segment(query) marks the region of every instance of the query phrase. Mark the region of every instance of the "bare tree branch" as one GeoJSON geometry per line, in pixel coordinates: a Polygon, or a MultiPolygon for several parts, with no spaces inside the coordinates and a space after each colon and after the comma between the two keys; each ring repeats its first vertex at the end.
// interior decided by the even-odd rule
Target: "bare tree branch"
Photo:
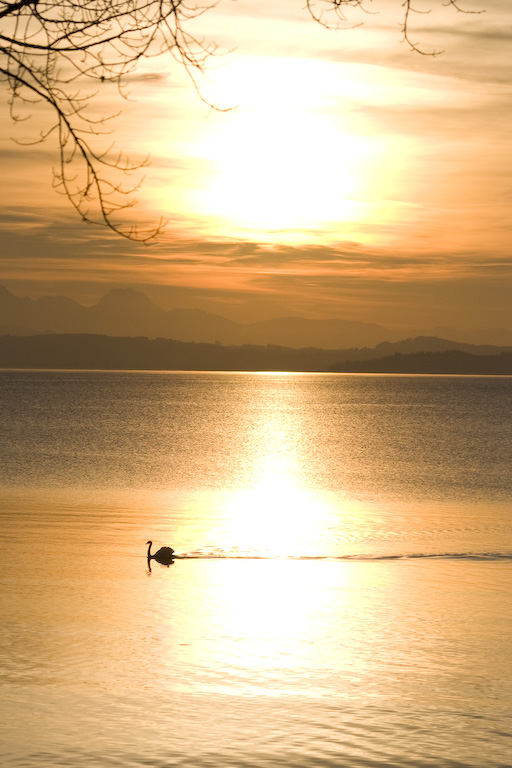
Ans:
{"type": "MultiPolygon", "coordinates": [[[[369,8],[373,0],[306,0],[306,6],[314,20],[328,28],[335,29],[351,29],[362,25],[365,21],[352,21],[352,9],[361,14],[374,14],[379,12],[369,8]]],[[[411,37],[413,24],[412,19],[414,14],[426,15],[430,13],[435,4],[446,7],[451,7],[459,13],[472,14],[479,14],[485,12],[484,10],[466,10],[458,0],[432,0],[431,8],[424,10],[417,7],[413,4],[413,0],[397,0],[397,5],[400,5],[399,22],[402,35],[402,41],[408,44],[411,50],[422,55],[436,56],[443,52],[439,50],[425,50],[420,43],[413,42],[411,37]]]]}
{"type": "Polygon", "coordinates": [[[146,232],[124,226],[119,214],[134,205],[131,195],[139,186],[140,180],[127,188],[114,180],[117,171],[127,177],[147,166],[147,159],[133,163],[122,154],[112,158],[112,147],[100,151],[96,148],[101,137],[109,133],[107,123],[114,116],[96,118],[91,110],[100,87],[107,82],[115,83],[123,96],[123,82],[136,68],[141,59],[169,53],[185,68],[197,89],[197,76],[204,71],[209,57],[216,51],[215,46],[198,39],[186,30],[187,23],[213,6],[214,2],[197,5],[191,0],[20,0],[16,3],[0,0],[0,77],[8,85],[11,116],[15,122],[25,119],[20,109],[24,105],[30,110],[36,102],[43,102],[52,109],[54,120],[51,128],[40,133],[37,143],[56,136],[59,150],[59,166],[54,172],[54,187],[66,196],[84,221],[103,224],[123,236],[147,242],[162,230],[162,222],[146,232]],[[88,93],[83,90],[88,80],[97,82],[97,88],[88,93]]]}

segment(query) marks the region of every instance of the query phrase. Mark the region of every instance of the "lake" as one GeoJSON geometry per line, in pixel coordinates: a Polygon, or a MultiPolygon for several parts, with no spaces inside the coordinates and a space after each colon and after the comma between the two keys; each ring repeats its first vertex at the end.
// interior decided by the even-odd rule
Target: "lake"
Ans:
{"type": "Polygon", "coordinates": [[[512,749],[512,378],[303,374],[0,371],[0,539],[3,553],[1,615],[2,765],[22,768],[106,766],[143,767],[192,766],[364,768],[402,767],[493,768],[510,766],[512,749]],[[174,547],[176,558],[169,567],[146,560],[147,541],[174,547]]]}

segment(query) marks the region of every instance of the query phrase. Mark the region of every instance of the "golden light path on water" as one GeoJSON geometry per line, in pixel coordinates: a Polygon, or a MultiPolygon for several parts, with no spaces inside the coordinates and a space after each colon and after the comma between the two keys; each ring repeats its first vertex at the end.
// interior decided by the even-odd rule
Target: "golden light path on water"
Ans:
{"type": "MultiPolygon", "coordinates": [[[[360,453],[347,429],[341,445],[321,450],[317,440],[325,416],[311,417],[311,375],[306,381],[300,373],[251,374],[251,398],[246,397],[246,377],[239,375],[236,411],[216,425],[216,429],[206,438],[200,434],[200,445],[210,457],[209,464],[211,475],[202,477],[203,488],[180,492],[171,489],[159,495],[158,505],[170,511],[168,523],[161,532],[161,539],[169,540],[180,554],[186,557],[324,558],[368,551],[365,537],[377,525],[381,534],[385,504],[374,502],[370,505],[354,494],[330,487],[326,480],[326,471],[349,476],[360,471],[354,464],[361,459],[351,455],[360,453]]],[[[194,473],[192,456],[186,469],[194,473]]]]}
{"type": "Polygon", "coordinates": [[[329,520],[340,515],[327,495],[307,486],[304,447],[306,442],[302,417],[303,393],[295,387],[293,374],[279,375],[281,385],[273,390],[269,400],[269,377],[262,373],[252,406],[258,415],[247,448],[247,484],[226,494],[223,499],[222,517],[227,537],[232,540],[234,553],[253,555],[258,559],[220,562],[214,574],[214,583],[202,587],[224,597],[220,612],[207,601],[212,623],[219,622],[219,636],[230,640],[216,644],[215,651],[219,667],[233,670],[233,679],[214,682],[214,690],[232,694],[234,689],[248,696],[261,691],[262,682],[273,697],[297,694],[303,667],[314,668],[316,683],[308,686],[308,696],[316,696],[326,684],[323,671],[329,667],[322,626],[337,592],[349,593],[349,573],[322,567],[315,569],[308,560],[293,561],[289,559],[328,554],[331,544],[326,542],[329,520]],[[231,565],[239,566],[235,575],[231,565]],[[313,648],[314,638],[321,641],[313,648]]]}
{"type": "Polygon", "coordinates": [[[329,527],[328,520],[335,513],[326,494],[306,485],[306,468],[307,454],[304,449],[308,441],[302,417],[304,391],[295,386],[294,374],[281,374],[280,378],[284,385],[272,389],[269,397],[269,384],[273,380],[263,373],[260,377],[259,403],[257,393],[252,406],[257,413],[246,457],[248,472],[246,487],[236,489],[226,498],[225,509],[227,526],[241,551],[251,552],[266,557],[302,557],[326,552],[322,542],[329,527]]]}
{"type": "Polygon", "coordinates": [[[282,464],[274,464],[271,456],[268,460],[269,467],[264,468],[257,483],[250,489],[236,492],[228,504],[228,514],[232,514],[231,523],[234,536],[238,538],[242,549],[255,550],[268,557],[300,557],[311,551],[317,541],[321,539],[325,524],[325,519],[330,512],[328,506],[307,489],[301,488],[293,478],[286,475],[282,464]]]}
{"type": "MultiPolygon", "coordinates": [[[[161,665],[166,668],[182,668],[188,672],[185,680],[177,673],[172,683],[173,690],[205,692],[235,696],[267,695],[272,697],[296,695],[315,697],[336,689],[338,683],[333,673],[332,652],[339,643],[338,624],[344,624],[345,638],[357,632],[360,616],[377,574],[350,569],[350,565],[332,561],[219,559],[176,563],[175,569],[180,569],[179,584],[184,591],[176,604],[176,583],[173,577],[158,582],[161,604],[159,633],[163,638],[175,635],[175,608],[180,612],[180,649],[170,640],[161,644],[161,665]]],[[[348,669],[353,680],[367,674],[369,647],[366,651],[351,642],[336,648],[336,670],[348,669]]]]}

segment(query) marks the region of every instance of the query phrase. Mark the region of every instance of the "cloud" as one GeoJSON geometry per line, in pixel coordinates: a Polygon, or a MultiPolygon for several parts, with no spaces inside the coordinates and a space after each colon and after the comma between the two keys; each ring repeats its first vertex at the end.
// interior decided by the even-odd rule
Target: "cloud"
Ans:
{"type": "Polygon", "coordinates": [[[366,248],[354,243],[340,243],[336,246],[303,245],[295,246],[241,241],[182,238],[149,248],[112,240],[101,233],[88,241],[69,243],[66,236],[49,236],[56,228],[54,223],[43,237],[30,231],[22,233],[8,232],[0,257],[0,280],[16,287],[31,281],[32,289],[39,280],[41,295],[45,283],[52,284],[53,292],[65,293],[64,286],[74,285],[74,298],[80,299],[80,285],[87,296],[97,298],[109,287],[120,285],[138,288],[175,306],[189,306],[206,309],[243,321],[269,316],[288,315],[318,317],[341,317],[398,326],[444,323],[468,327],[493,318],[493,324],[505,326],[512,324],[512,312],[509,299],[512,288],[512,255],[488,251],[423,248],[423,252],[382,248],[366,248]]]}
{"type": "Polygon", "coordinates": [[[18,230],[20,225],[27,226],[42,227],[47,228],[47,219],[41,213],[34,210],[21,207],[12,207],[0,209],[0,228],[18,230]]]}
{"type": "Polygon", "coordinates": [[[167,75],[159,71],[154,71],[150,72],[136,72],[128,74],[123,76],[123,82],[129,83],[133,82],[150,83],[167,83],[168,77],[167,75]]]}

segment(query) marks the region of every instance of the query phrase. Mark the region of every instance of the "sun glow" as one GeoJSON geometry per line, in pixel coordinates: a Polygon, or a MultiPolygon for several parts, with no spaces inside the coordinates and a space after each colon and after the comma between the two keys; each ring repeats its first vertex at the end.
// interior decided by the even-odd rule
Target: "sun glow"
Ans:
{"type": "Polygon", "coordinates": [[[235,107],[230,111],[210,116],[206,129],[196,144],[195,153],[205,159],[204,179],[200,187],[189,194],[188,201],[192,207],[232,234],[261,238],[266,232],[278,237],[280,233],[295,232],[299,239],[334,223],[341,228],[347,223],[362,222],[379,217],[379,206],[371,202],[371,198],[393,183],[393,174],[388,167],[391,150],[388,139],[365,133],[351,110],[355,98],[365,94],[370,86],[356,70],[340,83],[338,70],[326,62],[248,57],[238,59],[215,73],[210,99],[221,107],[235,107]]]}
{"type": "Polygon", "coordinates": [[[200,197],[205,210],[218,218],[232,221],[245,229],[256,230],[311,229],[326,220],[345,220],[360,216],[363,208],[357,198],[360,191],[358,168],[363,162],[366,149],[358,138],[345,135],[341,140],[344,144],[343,152],[335,152],[336,143],[341,139],[323,117],[311,115],[273,114],[260,113],[256,115],[240,114],[231,123],[229,127],[212,140],[210,147],[217,168],[211,181],[200,197]]]}

